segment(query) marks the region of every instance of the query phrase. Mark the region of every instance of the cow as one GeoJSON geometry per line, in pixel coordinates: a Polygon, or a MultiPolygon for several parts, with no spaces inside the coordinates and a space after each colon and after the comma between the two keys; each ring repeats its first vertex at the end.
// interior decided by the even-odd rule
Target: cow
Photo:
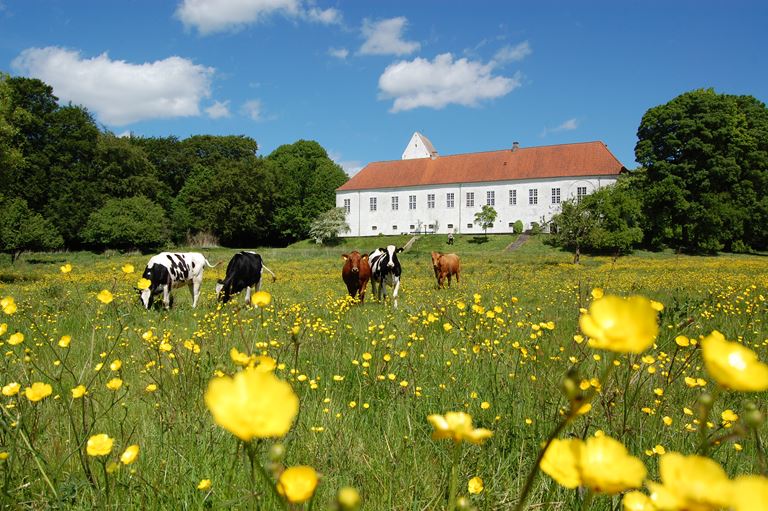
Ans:
{"type": "Polygon", "coordinates": [[[262,257],[257,253],[250,251],[241,251],[233,256],[227,265],[225,278],[217,281],[216,288],[217,297],[224,303],[228,302],[232,295],[240,292],[244,289],[246,290],[245,299],[245,304],[250,304],[251,292],[254,287],[257,292],[260,290],[262,281],[261,278],[264,269],[271,274],[274,282],[276,278],[275,274],[263,264],[262,257]]]}
{"type": "Polygon", "coordinates": [[[401,266],[396,254],[405,250],[401,247],[397,248],[393,245],[389,245],[385,248],[379,248],[370,253],[368,257],[372,275],[371,280],[372,290],[379,300],[383,301],[386,296],[386,284],[393,286],[392,298],[394,307],[397,307],[397,301],[400,284],[401,266]]]}
{"type": "Polygon", "coordinates": [[[142,277],[150,282],[149,287],[140,291],[140,299],[142,304],[146,309],[150,308],[154,300],[154,296],[162,292],[164,308],[168,309],[171,304],[171,289],[189,284],[192,297],[192,307],[195,308],[199,297],[203,278],[204,266],[213,267],[202,254],[194,252],[185,253],[163,252],[150,258],[144,271],[142,277]]]}
{"type": "Polygon", "coordinates": [[[445,279],[447,278],[449,288],[451,283],[451,276],[455,274],[457,284],[459,283],[460,265],[460,258],[455,254],[444,254],[437,252],[431,252],[432,262],[437,284],[439,288],[444,288],[445,279]]]}
{"type": "Polygon", "coordinates": [[[341,254],[345,262],[342,271],[342,277],[347,287],[350,296],[354,298],[359,295],[360,302],[364,304],[364,299],[367,285],[371,275],[371,269],[368,259],[368,254],[360,255],[359,251],[354,251],[348,254],[341,254]]]}

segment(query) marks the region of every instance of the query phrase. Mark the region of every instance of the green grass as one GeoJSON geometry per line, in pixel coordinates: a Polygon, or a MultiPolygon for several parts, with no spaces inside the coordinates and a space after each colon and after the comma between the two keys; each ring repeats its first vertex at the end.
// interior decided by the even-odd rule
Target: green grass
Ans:
{"type": "MultiPolygon", "coordinates": [[[[570,253],[550,249],[536,236],[514,252],[502,251],[515,236],[492,236],[482,245],[460,235],[451,249],[462,257],[462,283],[437,292],[428,252],[446,247],[444,236],[423,236],[401,257],[403,280],[399,309],[371,301],[362,306],[349,304],[341,278],[341,253],[353,249],[366,251],[390,243],[402,246],[409,236],[348,239],[333,248],[302,242],[285,249],[257,249],[279,280],[263,284],[274,300],[264,314],[235,302],[219,308],[212,288],[235,249],[202,250],[210,260],[225,263],[206,271],[200,307],[191,310],[189,292],[178,288],[172,311],[141,309],[134,288],[148,255],[69,253],[25,255],[16,266],[0,265],[0,296],[13,296],[20,307],[16,315],[0,317],[9,329],[1,338],[0,384],[49,382],[55,395],[34,404],[22,397],[1,397],[0,451],[10,454],[0,465],[0,497],[3,507],[91,509],[95,506],[122,508],[276,508],[262,481],[252,482],[245,454],[232,435],[214,424],[201,396],[217,370],[230,375],[238,370],[229,357],[230,349],[267,354],[282,364],[277,376],[291,382],[300,399],[300,415],[284,440],[287,465],[309,464],[322,474],[314,509],[330,509],[337,488],[349,484],[361,490],[365,509],[444,509],[451,457],[449,441],[433,441],[426,415],[456,410],[470,412],[477,425],[495,431],[484,446],[466,445],[459,465],[459,489],[465,495],[468,478],[478,475],[485,481],[485,491],[471,500],[479,509],[509,509],[515,502],[540,445],[555,425],[567,403],[559,388],[569,368],[587,380],[601,375],[611,358],[574,341],[580,308],[588,306],[593,286],[621,295],[641,294],[664,303],[660,335],[647,363],[638,356],[624,356],[594,402],[592,411],[569,426],[563,436],[589,436],[599,429],[620,440],[647,464],[650,478],[657,478],[658,457],[643,453],[657,445],[692,454],[701,439],[684,407],[696,410],[699,396],[714,386],[695,348],[678,349],[673,339],[680,334],[695,338],[718,328],[731,340],[739,336],[766,361],[768,276],[763,258],[746,256],[695,257],[641,253],[622,258],[582,256],[582,264],[574,267],[570,253]],[[84,441],[94,433],[107,433],[116,440],[110,463],[131,443],[141,446],[138,462],[109,475],[110,494],[108,503],[100,462],[84,454],[84,441]],[[104,287],[113,291],[116,301],[104,306],[94,297],[104,287]],[[707,379],[704,389],[685,386],[684,376],[707,379]],[[90,393],[74,401],[69,390],[82,382],[90,393]],[[119,392],[108,390],[105,383],[117,375],[125,381],[119,392]],[[148,331],[167,342],[170,352],[141,336],[148,331]],[[18,347],[7,344],[9,334],[19,331],[26,337],[18,347]],[[289,329],[300,325],[298,357],[289,329]],[[211,493],[195,489],[201,479],[212,479],[211,493]],[[57,343],[62,335],[72,335],[70,348],[60,348],[57,343]],[[120,269],[126,262],[135,265],[136,273],[125,276],[120,269]],[[670,379],[664,374],[672,357],[677,358],[670,379]],[[58,271],[66,261],[75,267],[69,275],[58,271]],[[107,369],[116,358],[123,362],[119,372],[107,369]],[[159,385],[155,393],[144,391],[149,382],[159,385]],[[476,298],[484,313],[471,311],[476,298]],[[673,426],[664,426],[663,416],[673,418],[673,426]],[[45,472],[57,494],[44,482],[45,472]]],[[[758,449],[753,436],[725,440],[710,453],[731,475],[759,472],[758,449]]],[[[581,497],[540,474],[528,504],[552,503],[551,509],[578,509],[581,497]]],[[[718,437],[738,430],[721,428],[719,414],[728,407],[743,416],[748,397],[762,404],[765,397],[725,393],[714,405],[709,434],[718,437]]],[[[619,499],[600,497],[592,509],[617,509],[619,499]]],[[[263,462],[272,440],[257,444],[263,462]]]]}

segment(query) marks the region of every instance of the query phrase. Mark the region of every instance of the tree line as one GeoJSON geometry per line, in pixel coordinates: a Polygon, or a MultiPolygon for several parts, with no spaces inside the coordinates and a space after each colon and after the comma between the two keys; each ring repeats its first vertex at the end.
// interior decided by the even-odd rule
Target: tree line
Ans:
{"type": "Polygon", "coordinates": [[[89,111],[80,105],[60,105],[51,86],[37,79],[0,75],[0,251],[16,256],[23,250],[103,248],[152,250],[171,243],[184,243],[201,233],[229,246],[283,245],[308,236],[312,220],[335,205],[335,189],[349,178],[317,142],[302,140],[278,148],[266,157],[257,155],[258,143],[248,136],[197,135],[181,140],[176,137],[120,137],[98,127],[89,111]]]}
{"type": "Polygon", "coordinates": [[[551,243],[574,251],[577,259],[581,251],[621,254],[639,247],[657,250],[665,247],[688,253],[713,253],[718,251],[747,252],[768,250],[768,108],[754,97],[719,94],[710,88],[685,93],[664,104],[649,109],[641,120],[635,152],[640,167],[621,176],[616,184],[597,191],[579,201],[574,200],[563,202],[561,213],[553,219],[551,243]]]}

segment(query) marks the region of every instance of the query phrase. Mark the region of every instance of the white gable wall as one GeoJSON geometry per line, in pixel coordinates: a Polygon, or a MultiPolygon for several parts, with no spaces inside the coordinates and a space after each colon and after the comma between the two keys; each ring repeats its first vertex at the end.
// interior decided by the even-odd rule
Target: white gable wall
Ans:
{"type": "Polygon", "coordinates": [[[553,190],[559,190],[561,202],[577,196],[577,188],[586,188],[587,195],[598,188],[616,182],[617,176],[595,177],[557,178],[542,180],[526,180],[422,186],[387,189],[343,191],[336,191],[336,206],[347,209],[347,220],[351,231],[344,236],[372,236],[380,234],[396,234],[412,232],[421,224],[421,233],[427,225],[427,232],[473,234],[480,234],[484,231],[474,221],[474,217],[488,201],[491,191],[497,218],[493,227],[488,229],[488,233],[511,233],[513,222],[522,220],[525,229],[530,229],[532,221],[544,224],[560,211],[560,204],[553,201],[553,190]],[[537,204],[530,204],[530,190],[536,191],[537,204]],[[449,207],[447,195],[453,193],[453,207],[449,207]],[[511,204],[510,193],[515,190],[516,204],[511,204]],[[473,205],[468,205],[468,194],[474,194],[473,205]],[[397,209],[393,209],[392,197],[397,197],[397,209]],[[428,201],[430,195],[434,195],[434,208],[428,201]],[[415,196],[415,208],[411,209],[411,196],[415,196]],[[375,199],[375,211],[371,211],[371,199],[375,199]]]}

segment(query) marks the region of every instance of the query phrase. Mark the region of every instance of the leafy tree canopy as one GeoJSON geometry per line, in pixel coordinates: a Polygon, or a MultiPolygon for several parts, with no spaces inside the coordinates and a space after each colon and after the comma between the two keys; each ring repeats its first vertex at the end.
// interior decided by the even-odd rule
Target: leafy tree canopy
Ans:
{"type": "Polygon", "coordinates": [[[346,214],[344,208],[333,208],[318,216],[311,224],[310,229],[310,236],[316,240],[316,243],[321,244],[329,240],[333,240],[340,234],[350,232],[350,228],[346,220],[346,214]]]}
{"type": "Polygon", "coordinates": [[[11,254],[12,262],[15,262],[22,252],[32,250],[49,250],[59,248],[63,245],[63,240],[51,223],[30,209],[25,200],[20,198],[12,198],[6,199],[0,196],[0,251],[11,254]]]}
{"type": "Polygon", "coordinates": [[[137,249],[144,251],[159,249],[169,241],[169,223],[162,207],[145,197],[141,196],[127,198],[109,199],[104,206],[91,214],[83,233],[84,241],[94,246],[101,248],[111,247],[124,250],[137,249]]]}

